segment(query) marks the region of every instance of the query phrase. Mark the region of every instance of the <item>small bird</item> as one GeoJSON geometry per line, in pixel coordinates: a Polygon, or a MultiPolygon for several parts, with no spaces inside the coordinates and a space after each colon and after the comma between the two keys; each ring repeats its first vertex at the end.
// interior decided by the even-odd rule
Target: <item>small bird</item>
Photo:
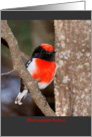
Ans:
{"type": "MultiPolygon", "coordinates": [[[[46,88],[52,81],[55,75],[56,70],[56,66],[54,58],[55,53],[54,49],[51,45],[47,44],[42,44],[36,48],[32,54],[32,55],[25,65],[27,69],[31,75],[34,79],[39,79],[40,77],[39,83],[38,81],[38,86],[39,90],[42,90],[46,88]]],[[[21,78],[20,87],[20,91],[15,101],[15,104],[21,105],[23,104],[23,100],[26,96],[28,94],[28,90],[24,84],[22,79],[21,78]]]]}

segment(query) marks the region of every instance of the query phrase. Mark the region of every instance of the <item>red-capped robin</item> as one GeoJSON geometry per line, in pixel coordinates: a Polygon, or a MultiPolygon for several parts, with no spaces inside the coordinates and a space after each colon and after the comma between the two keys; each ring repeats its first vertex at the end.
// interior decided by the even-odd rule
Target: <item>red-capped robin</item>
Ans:
{"type": "MultiPolygon", "coordinates": [[[[32,54],[32,55],[25,65],[28,70],[33,78],[35,79],[39,79],[40,77],[40,81],[38,83],[38,88],[41,90],[45,89],[52,81],[55,75],[56,70],[56,66],[55,62],[54,57],[55,52],[53,47],[51,45],[47,44],[42,44],[36,48],[32,54]]],[[[15,101],[15,105],[16,104],[22,105],[23,104],[23,100],[26,96],[28,92],[28,91],[25,85],[24,84],[22,79],[21,78],[20,91],[15,101]]]]}

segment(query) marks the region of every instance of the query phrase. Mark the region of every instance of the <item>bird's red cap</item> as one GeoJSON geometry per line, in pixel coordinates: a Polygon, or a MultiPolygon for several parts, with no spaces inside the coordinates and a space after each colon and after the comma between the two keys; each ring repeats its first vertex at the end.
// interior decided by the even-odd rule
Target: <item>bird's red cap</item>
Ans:
{"type": "Polygon", "coordinates": [[[41,47],[50,52],[54,50],[54,49],[51,45],[43,43],[42,45],[41,43],[41,47]]]}

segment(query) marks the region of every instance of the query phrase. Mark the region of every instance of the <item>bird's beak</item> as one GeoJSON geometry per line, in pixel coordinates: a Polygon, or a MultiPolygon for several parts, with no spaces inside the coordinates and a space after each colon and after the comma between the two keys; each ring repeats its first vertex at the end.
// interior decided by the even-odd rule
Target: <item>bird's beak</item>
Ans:
{"type": "Polygon", "coordinates": [[[56,53],[58,51],[54,50],[53,53],[56,53]]]}
{"type": "Polygon", "coordinates": [[[46,54],[52,54],[53,53],[54,54],[58,51],[53,50],[55,51],[53,51],[46,54]]]}

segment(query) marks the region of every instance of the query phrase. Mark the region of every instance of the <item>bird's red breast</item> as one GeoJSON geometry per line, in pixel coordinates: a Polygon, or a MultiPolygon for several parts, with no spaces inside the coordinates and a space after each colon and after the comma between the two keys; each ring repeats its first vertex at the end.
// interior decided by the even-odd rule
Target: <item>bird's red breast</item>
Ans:
{"type": "Polygon", "coordinates": [[[32,77],[35,79],[37,79],[41,78],[42,79],[38,82],[47,82],[48,83],[54,78],[56,66],[55,62],[51,62],[47,61],[37,58],[36,60],[35,58],[35,63],[36,67],[35,71],[32,73],[32,77]]]}

